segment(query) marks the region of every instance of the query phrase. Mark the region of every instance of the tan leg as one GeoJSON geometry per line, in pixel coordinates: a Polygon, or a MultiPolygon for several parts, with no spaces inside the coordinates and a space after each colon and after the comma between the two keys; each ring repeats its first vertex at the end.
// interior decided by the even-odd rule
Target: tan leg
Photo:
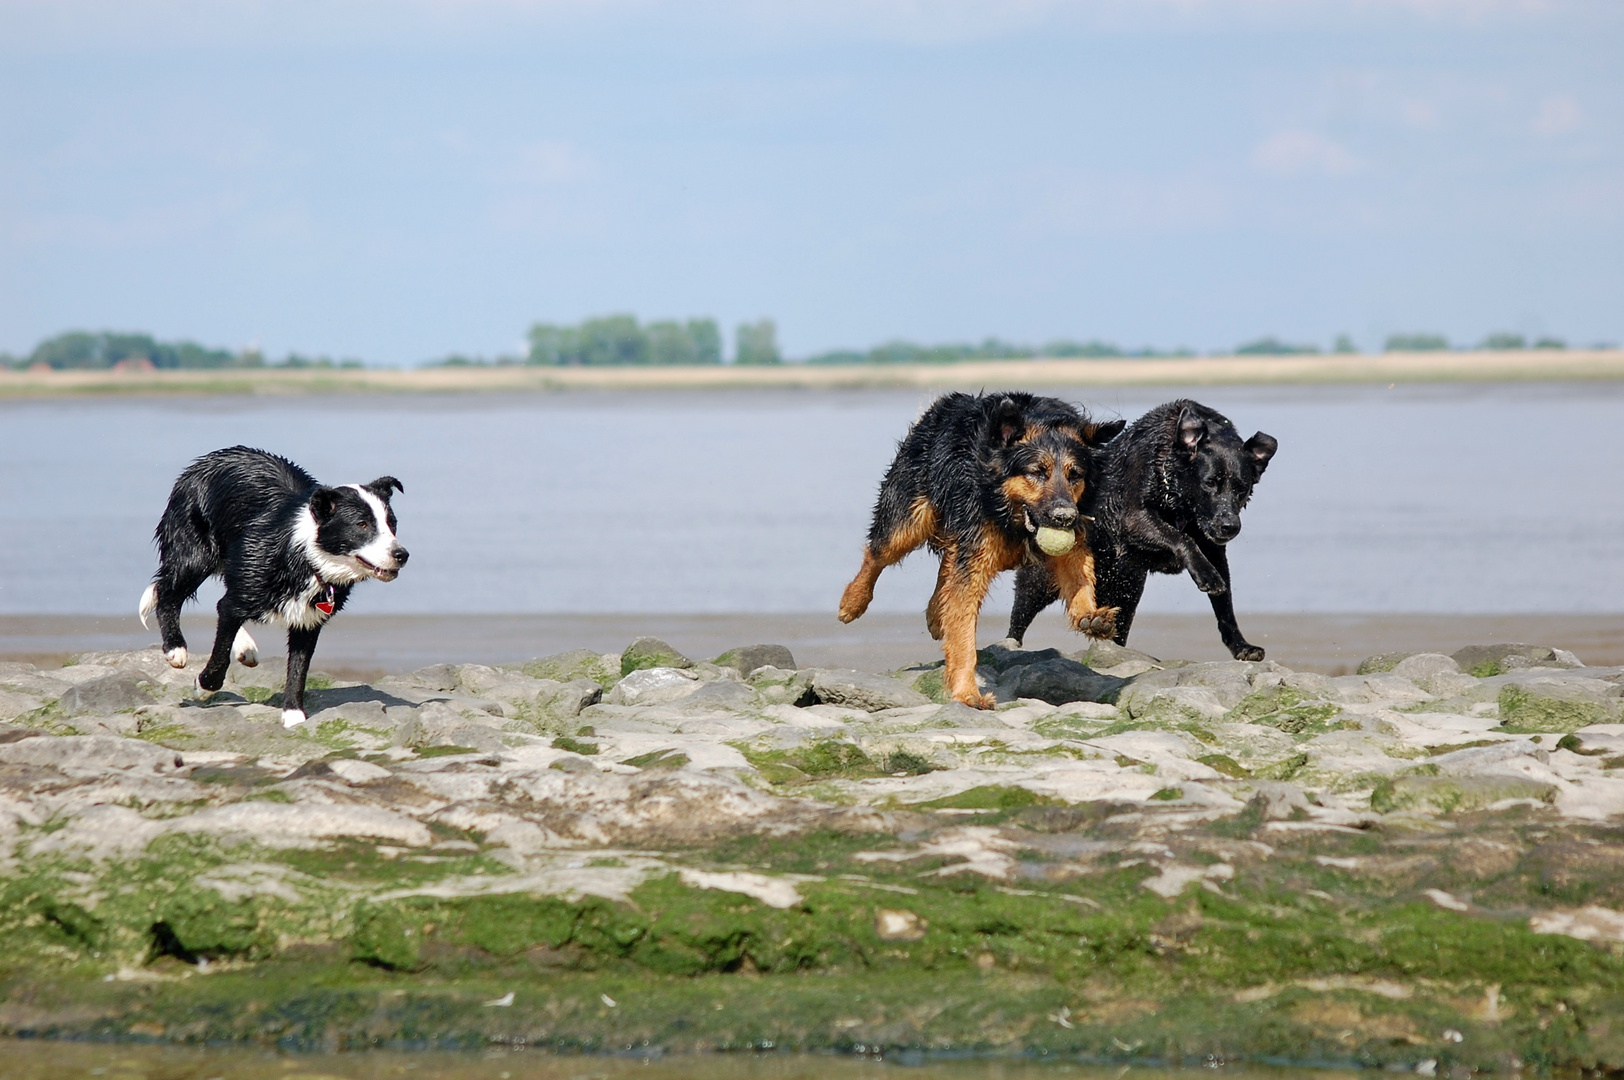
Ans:
{"type": "Polygon", "coordinates": [[[976,683],[978,614],[991,582],[1002,568],[999,557],[1002,553],[984,547],[971,558],[968,568],[959,566],[952,550],[944,555],[944,566],[948,567],[940,594],[939,609],[945,660],[944,681],[950,697],[974,708],[991,709],[996,703],[996,698],[980,691],[976,683]]]}
{"type": "Polygon", "coordinates": [[[941,563],[935,588],[926,609],[926,617],[927,629],[933,640],[941,641],[943,636],[941,617],[941,598],[948,579],[949,561],[944,558],[941,563]]]}
{"type": "Polygon", "coordinates": [[[865,546],[863,561],[859,571],[843,592],[838,613],[841,622],[849,623],[862,615],[872,601],[875,584],[882,571],[929,541],[936,528],[936,514],[929,502],[922,497],[912,503],[909,515],[885,540],[878,550],[872,545],[865,546]]]}
{"type": "Polygon", "coordinates": [[[1098,607],[1096,601],[1095,561],[1092,552],[1086,545],[1080,544],[1067,554],[1049,559],[1049,565],[1073,629],[1093,638],[1110,639],[1115,635],[1115,620],[1119,609],[1098,607]]]}

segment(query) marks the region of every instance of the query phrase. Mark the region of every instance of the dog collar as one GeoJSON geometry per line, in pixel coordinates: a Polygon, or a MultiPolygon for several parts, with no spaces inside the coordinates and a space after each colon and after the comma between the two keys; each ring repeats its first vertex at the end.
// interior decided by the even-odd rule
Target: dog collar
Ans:
{"type": "Polygon", "coordinates": [[[318,599],[313,602],[313,606],[319,611],[326,615],[331,615],[335,607],[335,587],[331,584],[326,584],[325,599],[318,599]]]}

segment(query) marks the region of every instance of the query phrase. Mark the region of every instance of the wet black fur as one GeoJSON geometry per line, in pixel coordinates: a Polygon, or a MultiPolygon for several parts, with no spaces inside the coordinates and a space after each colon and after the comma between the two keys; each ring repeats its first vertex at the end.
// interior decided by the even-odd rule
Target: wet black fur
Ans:
{"type": "MultiPolygon", "coordinates": [[[[1097,604],[1118,607],[1115,642],[1124,646],[1149,573],[1188,574],[1209,597],[1223,642],[1236,659],[1262,660],[1265,650],[1244,640],[1234,614],[1226,545],[1240,532],[1240,514],[1277,447],[1276,439],[1260,432],[1243,442],[1230,421],[1216,411],[1190,400],[1177,400],[1148,411],[1097,454],[1099,477],[1084,496],[1084,512],[1095,517],[1089,532],[1096,562],[1097,604]]],[[[1035,615],[1059,596],[1043,565],[1026,565],[1018,571],[1009,636],[1020,642],[1035,615]]]]}
{"type": "MultiPolygon", "coordinates": [[[[212,452],[191,463],[177,479],[155,534],[161,564],[153,580],[157,587],[156,613],[164,651],[185,646],[178,615],[208,577],[221,576],[226,592],[217,605],[218,624],[211,656],[198,681],[203,690],[217,691],[223,683],[237,631],[245,622],[269,620],[284,604],[309,592],[317,568],[294,542],[295,523],[307,505],[318,523],[317,547],[339,556],[365,547],[375,535],[359,521],[373,522],[373,508],[352,488],[323,487],[293,462],[260,450],[239,446],[212,452]]],[[[324,618],[311,627],[288,627],[288,665],[282,708],[302,711],[306,677],[324,618]]],[[[391,531],[396,522],[389,501],[393,490],[405,490],[396,478],[384,476],[364,486],[384,503],[391,531]]],[[[333,585],[334,614],[343,608],[354,584],[333,585]]]]}
{"type": "MultiPolygon", "coordinates": [[[[1001,486],[1006,479],[1017,475],[1043,450],[1069,449],[1085,469],[1093,459],[1091,445],[1106,441],[1122,429],[1122,421],[1093,424],[1079,409],[1060,399],[1017,392],[974,395],[951,393],[938,398],[909,430],[883,480],[868,536],[870,549],[878,551],[893,532],[909,518],[912,506],[921,495],[936,509],[939,535],[955,539],[959,563],[967,566],[979,545],[984,524],[992,521],[1012,539],[1026,543],[1031,559],[1040,557],[1032,535],[1023,520],[1014,520],[1001,486]],[[1017,441],[1031,426],[1044,429],[1028,442],[1017,441]]],[[[1067,499],[1035,508],[1038,526],[1074,527],[1078,508],[1067,499]]],[[[931,549],[941,554],[942,548],[932,541],[931,549]]]]}

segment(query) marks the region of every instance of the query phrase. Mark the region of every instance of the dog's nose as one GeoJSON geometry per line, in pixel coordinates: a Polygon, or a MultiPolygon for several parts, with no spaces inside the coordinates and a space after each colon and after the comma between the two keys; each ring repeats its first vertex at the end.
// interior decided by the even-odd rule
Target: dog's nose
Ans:
{"type": "Polygon", "coordinates": [[[1061,506],[1053,509],[1049,515],[1056,525],[1060,527],[1069,527],[1075,524],[1078,514],[1076,507],[1066,506],[1061,506]]]}
{"type": "Polygon", "coordinates": [[[396,546],[391,551],[391,555],[397,564],[403,566],[407,561],[409,557],[409,553],[404,547],[396,546]]]}
{"type": "Polygon", "coordinates": [[[1237,518],[1224,518],[1215,522],[1215,528],[1219,538],[1226,542],[1234,539],[1241,532],[1241,521],[1237,518]]]}

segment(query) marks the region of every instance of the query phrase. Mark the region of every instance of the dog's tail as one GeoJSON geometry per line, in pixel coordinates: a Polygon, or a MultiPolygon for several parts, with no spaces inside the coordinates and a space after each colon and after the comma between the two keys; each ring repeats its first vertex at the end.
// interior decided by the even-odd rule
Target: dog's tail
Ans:
{"type": "Polygon", "coordinates": [[[144,628],[148,628],[148,617],[155,611],[158,601],[158,587],[156,581],[148,586],[141,596],[138,608],[138,614],[144,628]]]}

